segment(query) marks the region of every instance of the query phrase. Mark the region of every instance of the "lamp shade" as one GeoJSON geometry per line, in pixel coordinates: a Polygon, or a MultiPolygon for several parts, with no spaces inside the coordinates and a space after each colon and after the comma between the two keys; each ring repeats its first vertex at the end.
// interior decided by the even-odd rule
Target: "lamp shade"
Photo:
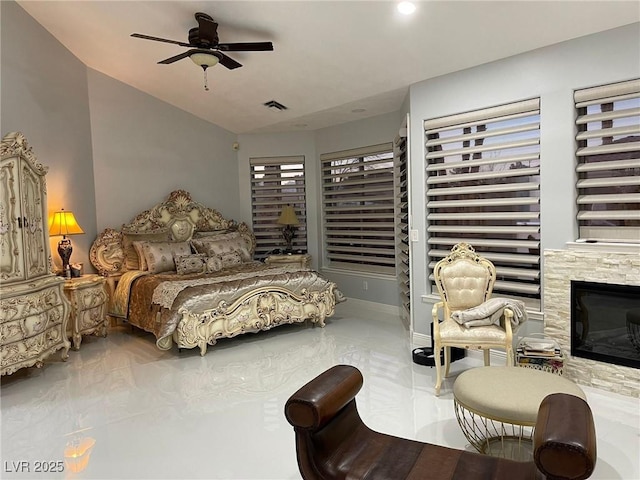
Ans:
{"type": "Polygon", "coordinates": [[[289,205],[284,206],[278,219],[276,223],[283,225],[299,225],[299,221],[297,217],[293,207],[289,205]]]}
{"type": "Polygon", "coordinates": [[[78,234],[83,234],[84,232],[77,222],[73,213],[74,212],[61,210],[54,213],[50,220],[49,234],[52,236],[64,236],[78,234]]]}
{"type": "Polygon", "coordinates": [[[196,53],[192,53],[189,57],[196,65],[207,68],[214,66],[219,62],[219,57],[212,53],[198,52],[196,53]]]}

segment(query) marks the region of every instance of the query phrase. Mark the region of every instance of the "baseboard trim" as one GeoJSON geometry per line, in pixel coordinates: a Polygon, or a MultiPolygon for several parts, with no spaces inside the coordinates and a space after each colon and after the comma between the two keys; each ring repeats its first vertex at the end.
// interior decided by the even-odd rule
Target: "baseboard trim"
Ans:
{"type": "Polygon", "coordinates": [[[413,332],[411,341],[414,347],[431,347],[432,343],[431,335],[413,332]]]}
{"type": "Polygon", "coordinates": [[[400,307],[392,305],[378,303],[355,298],[347,297],[347,300],[344,304],[345,307],[351,307],[359,309],[370,310],[380,313],[397,316],[399,317],[401,312],[400,307]]]}

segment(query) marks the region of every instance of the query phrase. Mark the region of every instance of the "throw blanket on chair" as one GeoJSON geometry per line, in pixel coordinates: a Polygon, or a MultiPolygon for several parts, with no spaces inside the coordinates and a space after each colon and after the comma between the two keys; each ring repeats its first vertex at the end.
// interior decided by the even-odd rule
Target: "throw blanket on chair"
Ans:
{"type": "Polygon", "coordinates": [[[451,317],[458,323],[468,328],[476,326],[499,325],[505,308],[510,309],[513,313],[512,324],[513,330],[517,329],[519,325],[527,320],[526,308],[524,302],[518,300],[496,297],[488,300],[479,306],[464,310],[455,311],[451,313],[451,317]]]}

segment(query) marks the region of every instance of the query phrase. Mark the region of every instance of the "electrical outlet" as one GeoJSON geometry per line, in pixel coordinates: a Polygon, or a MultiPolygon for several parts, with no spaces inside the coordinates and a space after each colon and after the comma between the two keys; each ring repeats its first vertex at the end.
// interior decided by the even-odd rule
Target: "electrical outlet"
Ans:
{"type": "Polygon", "coordinates": [[[413,229],[411,230],[410,231],[410,240],[413,242],[417,242],[419,239],[419,234],[418,230],[414,229],[413,229]]]}
{"type": "Polygon", "coordinates": [[[366,290],[364,291],[368,290],[368,283],[365,279],[365,281],[363,281],[363,290],[366,290]]]}

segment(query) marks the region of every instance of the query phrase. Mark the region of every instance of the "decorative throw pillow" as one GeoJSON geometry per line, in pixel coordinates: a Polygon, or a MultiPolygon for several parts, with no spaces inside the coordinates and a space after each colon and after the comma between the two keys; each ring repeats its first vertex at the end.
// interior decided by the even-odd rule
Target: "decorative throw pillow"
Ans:
{"type": "Polygon", "coordinates": [[[137,241],[154,242],[169,242],[171,239],[170,232],[166,229],[152,232],[138,233],[123,233],[123,243],[124,259],[127,270],[141,270],[141,262],[133,243],[137,241]]]}
{"type": "Polygon", "coordinates": [[[223,268],[222,261],[220,257],[218,256],[214,256],[212,257],[206,257],[205,267],[206,269],[206,273],[214,273],[222,270],[223,268]]]}
{"type": "Polygon", "coordinates": [[[221,236],[207,238],[195,239],[191,242],[195,250],[199,253],[204,253],[210,256],[214,256],[229,253],[239,253],[243,263],[251,260],[249,249],[244,240],[239,235],[235,236],[235,234],[223,234],[231,236],[225,238],[221,236]]]}
{"type": "Polygon", "coordinates": [[[143,249],[143,244],[150,243],[145,241],[133,241],[132,244],[134,248],[138,258],[139,264],[138,270],[144,270],[144,271],[148,270],[148,266],[145,259],[143,249]]]}
{"type": "Polygon", "coordinates": [[[189,255],[191,252],[190,246],[188,242],[180,242],[176,243],[168,242],[145,242],[142,246],[145,259],[150,273],[158,273],[176,270],[176,265],[174,260],[174,256],[181,255],[189,255]]]}
{"type": "Polygon", "coordinates": [[[223,269],[228,268],[242,264],[243,260],[241,254],[238,252],[227,252],[219,255],[222,265],[223,269]]]}
{"type": "Polygon", "coordinates": [[[194,273],[202,273],[206,271],[206,264],[207,256],[204,254],[192,254],[188,255],[176,255],[174,259],[176,266],[176,270],[179,275],[194,273]]]}

